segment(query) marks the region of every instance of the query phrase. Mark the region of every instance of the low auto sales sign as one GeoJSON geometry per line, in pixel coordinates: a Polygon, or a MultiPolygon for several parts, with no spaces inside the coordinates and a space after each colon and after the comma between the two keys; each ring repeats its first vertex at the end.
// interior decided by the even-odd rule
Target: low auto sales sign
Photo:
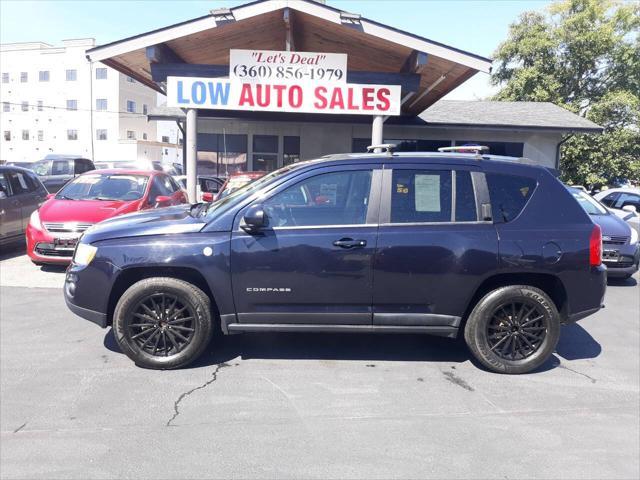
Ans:
{"type": "Polygon", "coordinates": [[[400,85],[346,84],[346,55],[300,52],[231,50],[230,79],[220,79],[189,77],[167,77],[167,105],[172,107],[213,109],[335,114],[400,115],[400,85]]]}

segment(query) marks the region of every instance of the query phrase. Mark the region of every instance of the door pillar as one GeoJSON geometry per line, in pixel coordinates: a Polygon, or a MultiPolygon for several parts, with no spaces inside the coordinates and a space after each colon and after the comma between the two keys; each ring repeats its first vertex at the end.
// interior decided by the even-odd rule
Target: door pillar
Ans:
{"type": "Polygon", "coordinates": [[[197,194],[197,121],[198,117],[196,109],[187,109],[186,116],[186,137],[185,141],[186,147],[186,163],[187,191],[190,203],[198,203],[197,194]]]}

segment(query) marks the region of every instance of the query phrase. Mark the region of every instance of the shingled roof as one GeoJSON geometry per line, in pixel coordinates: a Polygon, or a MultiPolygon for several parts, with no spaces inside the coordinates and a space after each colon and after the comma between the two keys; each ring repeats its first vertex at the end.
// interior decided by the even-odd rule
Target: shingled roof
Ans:
{"type": "Polygon", "coordinates": [[[599,133],[603,132],[603,127],[550,102],[522,102],[441,100],[418,115],[427,125],[438,126],[449,126],[508,129],[521,130],[555,130],[571,132],[594,133],[599,133]]]}

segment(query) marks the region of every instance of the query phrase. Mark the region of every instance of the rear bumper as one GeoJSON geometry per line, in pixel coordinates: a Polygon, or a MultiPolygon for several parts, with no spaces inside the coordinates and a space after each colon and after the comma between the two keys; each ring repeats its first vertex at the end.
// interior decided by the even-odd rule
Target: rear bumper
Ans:
{"type": "Polygon", "coordinates": [[[638,244],[634,247],[629,245],[620,248],[619,253],[619,260],[616,262],[604,262],[607,267],[607,274],[609,278],[621,277],[625,277],[633,274],[638,271],[640,262],[640,244],[638,244]]]}

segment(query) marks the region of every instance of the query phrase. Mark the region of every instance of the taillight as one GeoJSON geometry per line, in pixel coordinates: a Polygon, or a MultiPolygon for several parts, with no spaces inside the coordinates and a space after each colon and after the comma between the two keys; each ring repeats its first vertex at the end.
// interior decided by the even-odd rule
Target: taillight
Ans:
{"type": "Polygon", "coordinates": [[[590,266],[597,266],[601,265],[602,261],[602,234],[601,229],[599,225],[594,225],[590,238],[589,246],[589,250],[590,266]]]}

